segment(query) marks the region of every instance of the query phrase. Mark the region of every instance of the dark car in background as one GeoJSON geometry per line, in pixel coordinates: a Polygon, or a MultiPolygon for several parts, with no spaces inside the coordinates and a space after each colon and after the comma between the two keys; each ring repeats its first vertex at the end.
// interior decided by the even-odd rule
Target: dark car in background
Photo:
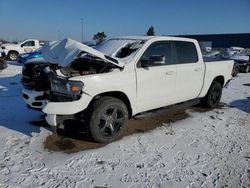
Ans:
{"type": "Polygon", "coordinates": [[[6,68],[7,68],[6,59],[6,54],[5,53],[1,48],[0,46],[0,70],[2,70],[6,68]]]}
{"type": "Polygon", "coordinates": [[[234,64],[232,72],[232,76],[235,77],[237,76],[240,71],[240,66],[238,62],[234,61],[234,64]]]}
{"type": "Polygon", "coordinates": [[[250,61],[246,62],[240,61],[236,62],[238,63],[239,69],[240,72],[249,73],[250,71],[250,61]]]}

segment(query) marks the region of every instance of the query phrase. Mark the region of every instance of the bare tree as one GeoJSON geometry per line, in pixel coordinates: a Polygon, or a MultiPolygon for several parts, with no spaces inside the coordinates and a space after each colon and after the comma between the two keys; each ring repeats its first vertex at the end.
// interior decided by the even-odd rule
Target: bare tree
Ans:
{"type": "Polygon", "coordinates": [[[155,34],[154,27],[152,26],[148,29],[147,34],[147,36],[155,36],[155,34]]]}
{"type": "Polygon", "coordinates": [[[96,42],[96,44],[99,44],[103,42],[106,38],[107,37],[105,33],[103,32],[99,32],[93,36],[93,38],[96,42]]]}

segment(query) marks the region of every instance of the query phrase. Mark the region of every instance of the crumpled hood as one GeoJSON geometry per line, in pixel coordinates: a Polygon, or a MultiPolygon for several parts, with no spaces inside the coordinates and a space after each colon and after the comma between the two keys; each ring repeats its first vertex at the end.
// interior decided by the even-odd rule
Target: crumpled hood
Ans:
{"type": "Polygon", "coordinates": [[[42,55],[45,61],[49,62],[50,63],[57,64],[63,67],[67,65],[73,61],[81,52],[85,52],[89,54],[104,60],[107,62],[111,63],[121,68],[125,65],[124,64],[116,59],[108,56],[103,53],[74,40],[70,39],[64,39],[60,41],[55,41],[47,43],[41,48],[42,55]]]}

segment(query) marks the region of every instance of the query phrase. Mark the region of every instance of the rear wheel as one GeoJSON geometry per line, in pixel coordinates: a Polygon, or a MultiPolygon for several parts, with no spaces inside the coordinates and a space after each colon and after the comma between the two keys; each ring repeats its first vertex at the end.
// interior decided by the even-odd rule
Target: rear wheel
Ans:
{"type": "Polygon", "coordinates": [[[128,115],[128,111],[126,106],[121,100],[111,97],[103,97],[94,102],[94,103],[91,107],[89,112],[88,123],[87,122],[88,129],[91,135],[95,141],[105,143],[111,142],[119,138],[122,134],[127,125],[128,115]]]}
{"type": "Polygon", "coordinates": [[[214,108],[219,104],[222,94],[222,85],[221,83],[217,81],[213,81],[207,94],[206,95],[201,101],[204,106],[210,108],[214,108]]]}
{"type": "Polygon", "coordinates": [[[10,51],[8,54],[8,60],[15,61],[16,61],[18,57],[18,53],[14,51],[10,51]]]}

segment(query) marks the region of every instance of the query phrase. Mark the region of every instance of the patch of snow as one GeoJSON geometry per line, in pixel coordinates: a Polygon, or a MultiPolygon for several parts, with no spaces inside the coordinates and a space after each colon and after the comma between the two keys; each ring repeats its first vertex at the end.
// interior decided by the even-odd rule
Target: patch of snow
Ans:
{"type": "Polygon", "coordinates": [[[30,121],[40,119],[42,114],[26,107],[21,96],[21,67],[16,65],[11,65],[0,73],[0,157],[0,187],[92,187],[96,186],[111,187],[224,187],[250,187],[250,87],[242,84],[249,84],[250,74],[239,74],[223,92],[222,102],[226,104],[224,107],[201,113],[188,109],[189,118],[175,122],[166,122],[159,127],[149,132],[127,136],[120,140],[97,149],[83,151],[76,153],[68,154],[61,152],[51,152],[44,150],[43,143],[47,136],[51,134],[48,128],[31,125],[30,121]]]}

